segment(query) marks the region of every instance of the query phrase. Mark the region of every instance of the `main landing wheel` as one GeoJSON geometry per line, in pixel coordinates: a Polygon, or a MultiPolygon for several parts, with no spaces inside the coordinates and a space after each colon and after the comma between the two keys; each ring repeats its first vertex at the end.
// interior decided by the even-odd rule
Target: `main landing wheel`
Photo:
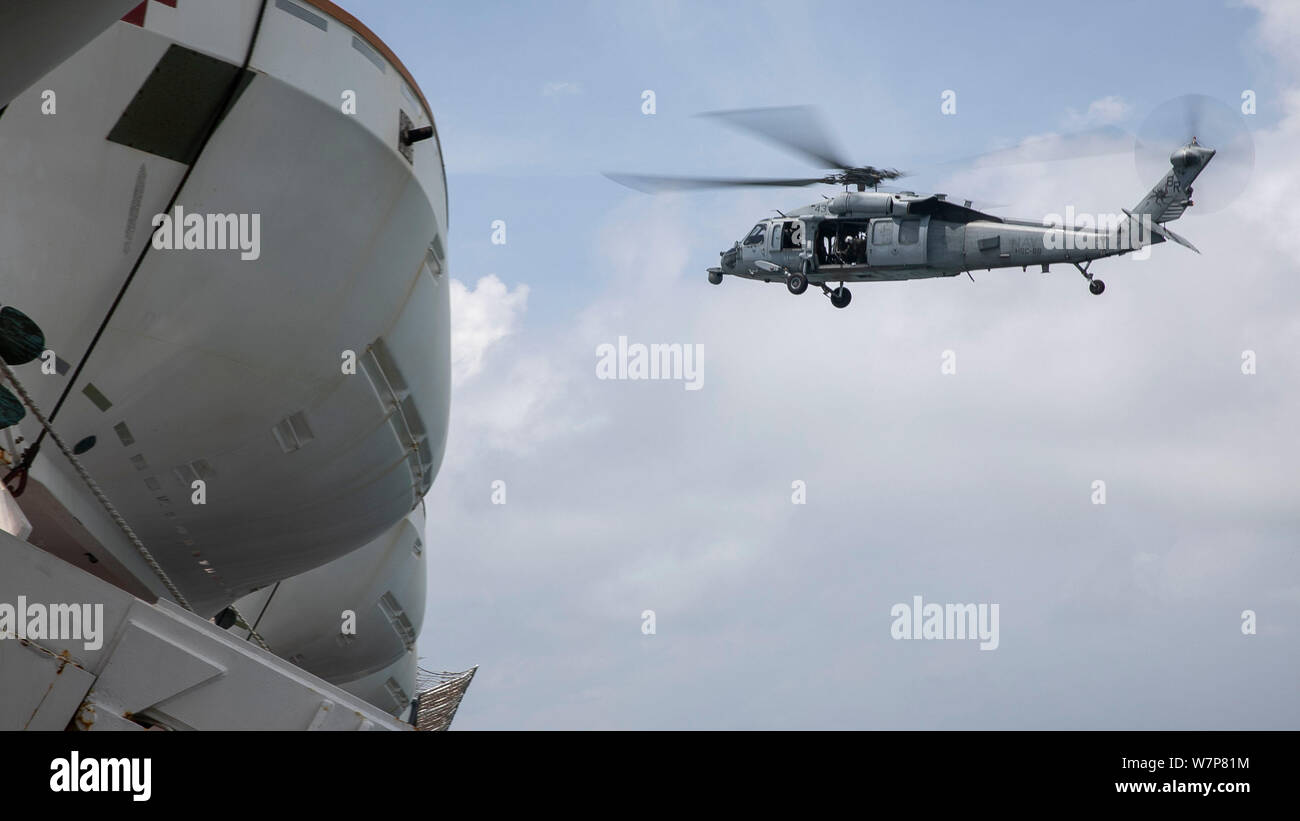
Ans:
{"type": "Polygon", "coordinates": [[[1105,289],[1105,285],[1104,282],[1098,279],[1092,279],[1089,283],[1089,290],[1094,295],[1099,295],[1103,293],[1105,289]]]}
{"type": "Polygon", "coordinates": [[[837,308],[844,308],[848,306],[851,300],[851,292],[846,288],[841,286],[832,290],[830,294],[830,299],[833,306],[837,308]]]}
{"type": "Polygon", "coordinates": [[[808,284],[807,278],[802,273],[791,273],[786,281],[787,287],[791,294],[798,295],[803,293],[807,290],[808,284]]]}

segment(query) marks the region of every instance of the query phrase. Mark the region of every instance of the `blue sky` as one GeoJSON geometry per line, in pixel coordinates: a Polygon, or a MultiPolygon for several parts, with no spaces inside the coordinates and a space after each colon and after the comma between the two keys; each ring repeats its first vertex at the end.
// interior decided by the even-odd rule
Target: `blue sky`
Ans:
{"type": "MultiPolygon", "coordinates": [[[[1213,728],[1300,727],[1294,682],[1300,674],[1300,483],[1293,421],[1300,412],[1300,284],[1294,256],[1300,132],[1300,14],[1293,3],[1094,3],[1072,8],[1034,3],[625,3],[449,4],[353,0],[346,7],[383,37],[414,73],[435,111],[450,179],[455,384],[447,456],[429,498],[430,594],[420,648],[426,667],[482,667],[457,720],[458,728],[638,727],[1213,728]],[[1093,298],[1072,270],[858,286],[847,311],[770,284],[707,284],[703,271],[761,216],[816,199],[816,190],[766,190],[651,197],[609,183],[600,170],[777,176],[811,171],[796,157],[692,115],[731,107],[818,104],[846,152],[865,163],[913,168],[1104,120],[1131,130],[1162,100],[1193,92],[1236,104],[1243,89],[1255,90],[1257,169],[1247,193],[1211,217],[1192,210],[1177,225],[1204,253],[1160,245],[1147,261],[1108,261],[1106,295],[1093,298]],[[989,654],[961,642],[892,641],[889,609],[917,594],[929,601],[1002,603],[1001,647],[989,654]],[[704,389],[687,393],[678,382],[598,381],[594,351],[618,338],[705,346],[704,389]],[[1259,612],[1259,635],[1241,634],[1242,610],[1259,612]],[[957,91],[957,116],[940,116],[942,90],[957,91]],[[508,222],[507,245],[489,243],[494,219],[508,222]],[[641,90],[656,90],[657,114],[641,115],[641,90]],[[1259,354],[1258,375],[1239,371],[1245,349],[1259,354]],[[657,635],[640,632],[642,610],[657,611],[657,635]],[[791,481],[807,482],[807,505],[791,504],[791,481]],[[1109,483],[1106,505],[1088,501],[1095,480],[1109,483]],[[940,375],[942,352],[956,352],[958,374],[940,375]],[[509,503],[490,503],[492,482],[507,482],[509,503]]],[[[1155,180],[1140,179],[1129,155],[996,170],[948,171],[908,182],[1007,204],[1007,215],[1132,207],[1155,180]]]]}
{"type": "MultiPolygon", "coordinates": [[[[494,272],[507,283],[544,279],[557,287],[533,292],[532,320],[564,322],[571,289],[601,287],[601,272],[585,249],[581,234],[631,193],[598,176],[601,170],[752,175],[801,175],[810,170],[801,160],[692,115],[725,108],[798,104],[820,105],[845,152],[863,162],[904,168],[928,161],[953,159],[1010,144],[1026,136],[1070,129],[1071,111],[1083,113],[1095,99],[1118,94],[1132,106],[1120,124],[1134,129],[1144,113],[1169,97],[1193,91],[1233,102],[1245,87],[1267,97],[1277,90],[1250,35],[1257,14],[1244,6],[1210,2],[1148,3],[1102,2],[1046,14],[1042,3],[929,2],[923,11],[908,3],[479,3],[456,6],[419,0],[357,0],[347,6],[390,44],[412,71],[434,108],[444,148],[452,199],[451,253],[458,272],[467,277],[494,272]],[[490,222],[505,218],[513,240],[504,249],[487,243],[490,222]],[[958,92],[958,116],[940,116],[940,93],[947,88],[958,92]],[[655,89],[658,113],[642,116],[640,94],[655,89]],[[564,230],[551,216],[568,212],[564,230]]],[[[697,195],[699,218],[716,239],[702,252],[702,268],[750,226],[723,221],[709,210],[720,195],[697,195]]],[[[770,191],[766,208],[784,208],[812,200],[809,191],[770,191]]],[[[1277,109],[1261,106],[1260,124],[1267,124],[1277,109]]],[[[1062,179],[1062,198],[1070,194],[1069,179],[1062,179]]],[[[922,177],[909,185],[935,184],[922,177]]]]}

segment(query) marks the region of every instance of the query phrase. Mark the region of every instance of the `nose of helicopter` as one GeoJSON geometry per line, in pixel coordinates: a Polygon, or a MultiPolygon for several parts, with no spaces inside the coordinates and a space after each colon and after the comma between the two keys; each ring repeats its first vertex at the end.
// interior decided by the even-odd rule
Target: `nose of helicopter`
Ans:
{"type": "Polygon", "coordinates": [[[738,256],[738,250],[734,247],[720,252],[721,260],[721,267],[728,272],[734,271],[738,256]]]}

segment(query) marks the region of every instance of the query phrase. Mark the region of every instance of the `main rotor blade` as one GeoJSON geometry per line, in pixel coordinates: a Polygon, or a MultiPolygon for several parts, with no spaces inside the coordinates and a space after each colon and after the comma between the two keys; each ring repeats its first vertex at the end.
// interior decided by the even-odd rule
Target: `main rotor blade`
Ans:
{"type": "Polygon", "coordinates": [[[958,165],[972,165],[978,167],[995,167],[1072,159],[1085,157],[1127,153],[1132,150],[1132,135],[1115,126],[1105,126],[1097,128],[1064,134],[1030,138],[1012,147],[970,156],[962,159],[936,164],[940,167],[958,165]]]}
{"type": "Polygon", "coordinates": [[[762,179],[740,178],[688,177],[673,177],[611,173],[605,172],[604,176],[624,186],[647,193],[659,193],[665,191],[739,187],[798,187],[825,182],[824,178],[782,178],[762,179]]]}
{"type": "Polygon", "coordinates": [[[829,169],[848,169],[853,167],[831,139],[817,108],[812,106],[790,106],[709,112],[697,116],[714,118],[734,128],[751,133],[813,161],[819,167],[829,169]]]}

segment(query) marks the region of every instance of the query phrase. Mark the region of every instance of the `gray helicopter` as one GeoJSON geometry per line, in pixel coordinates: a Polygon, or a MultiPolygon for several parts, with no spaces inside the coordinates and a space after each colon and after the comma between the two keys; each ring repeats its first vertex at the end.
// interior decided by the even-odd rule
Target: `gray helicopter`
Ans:
{"type": "Polygon", "coordinates": [[[709,116],[782,145],[835,172],[814,178],[747,179],[606,174],[621,184],[647,192],[745,186],[781,187],[826,184],[845,187],[842,194],[758,222],[743,239],[721,253],[720,265],[708,269],[708,280],[717,286],[727,276],[785,284],[791,294],[803,294],[811,284],[821,289],[836,308],[848,307],[852,295],[844,283],[950,277],[977,270],[1038,266],[1045,274],[1052,264],[1071,264],[1087,280],[1090,293],[1100,295],[1106,286],[1088,270],[1093,260],[1120,255],[1169,240],[1198,252],[1194,245],[1165,226],[1192,206],[1192,184],[1217,152],[1200,144],[1194,135],[1168,155],[1169,169],[1141,201],[1106,224],[1078,227],[999,217],[943,195],[881,189],[882,183],[905,175],[896,169],[852,165],[844,161],[825,136],[811,108],[795,107],[717,112],[709,116]]]}

